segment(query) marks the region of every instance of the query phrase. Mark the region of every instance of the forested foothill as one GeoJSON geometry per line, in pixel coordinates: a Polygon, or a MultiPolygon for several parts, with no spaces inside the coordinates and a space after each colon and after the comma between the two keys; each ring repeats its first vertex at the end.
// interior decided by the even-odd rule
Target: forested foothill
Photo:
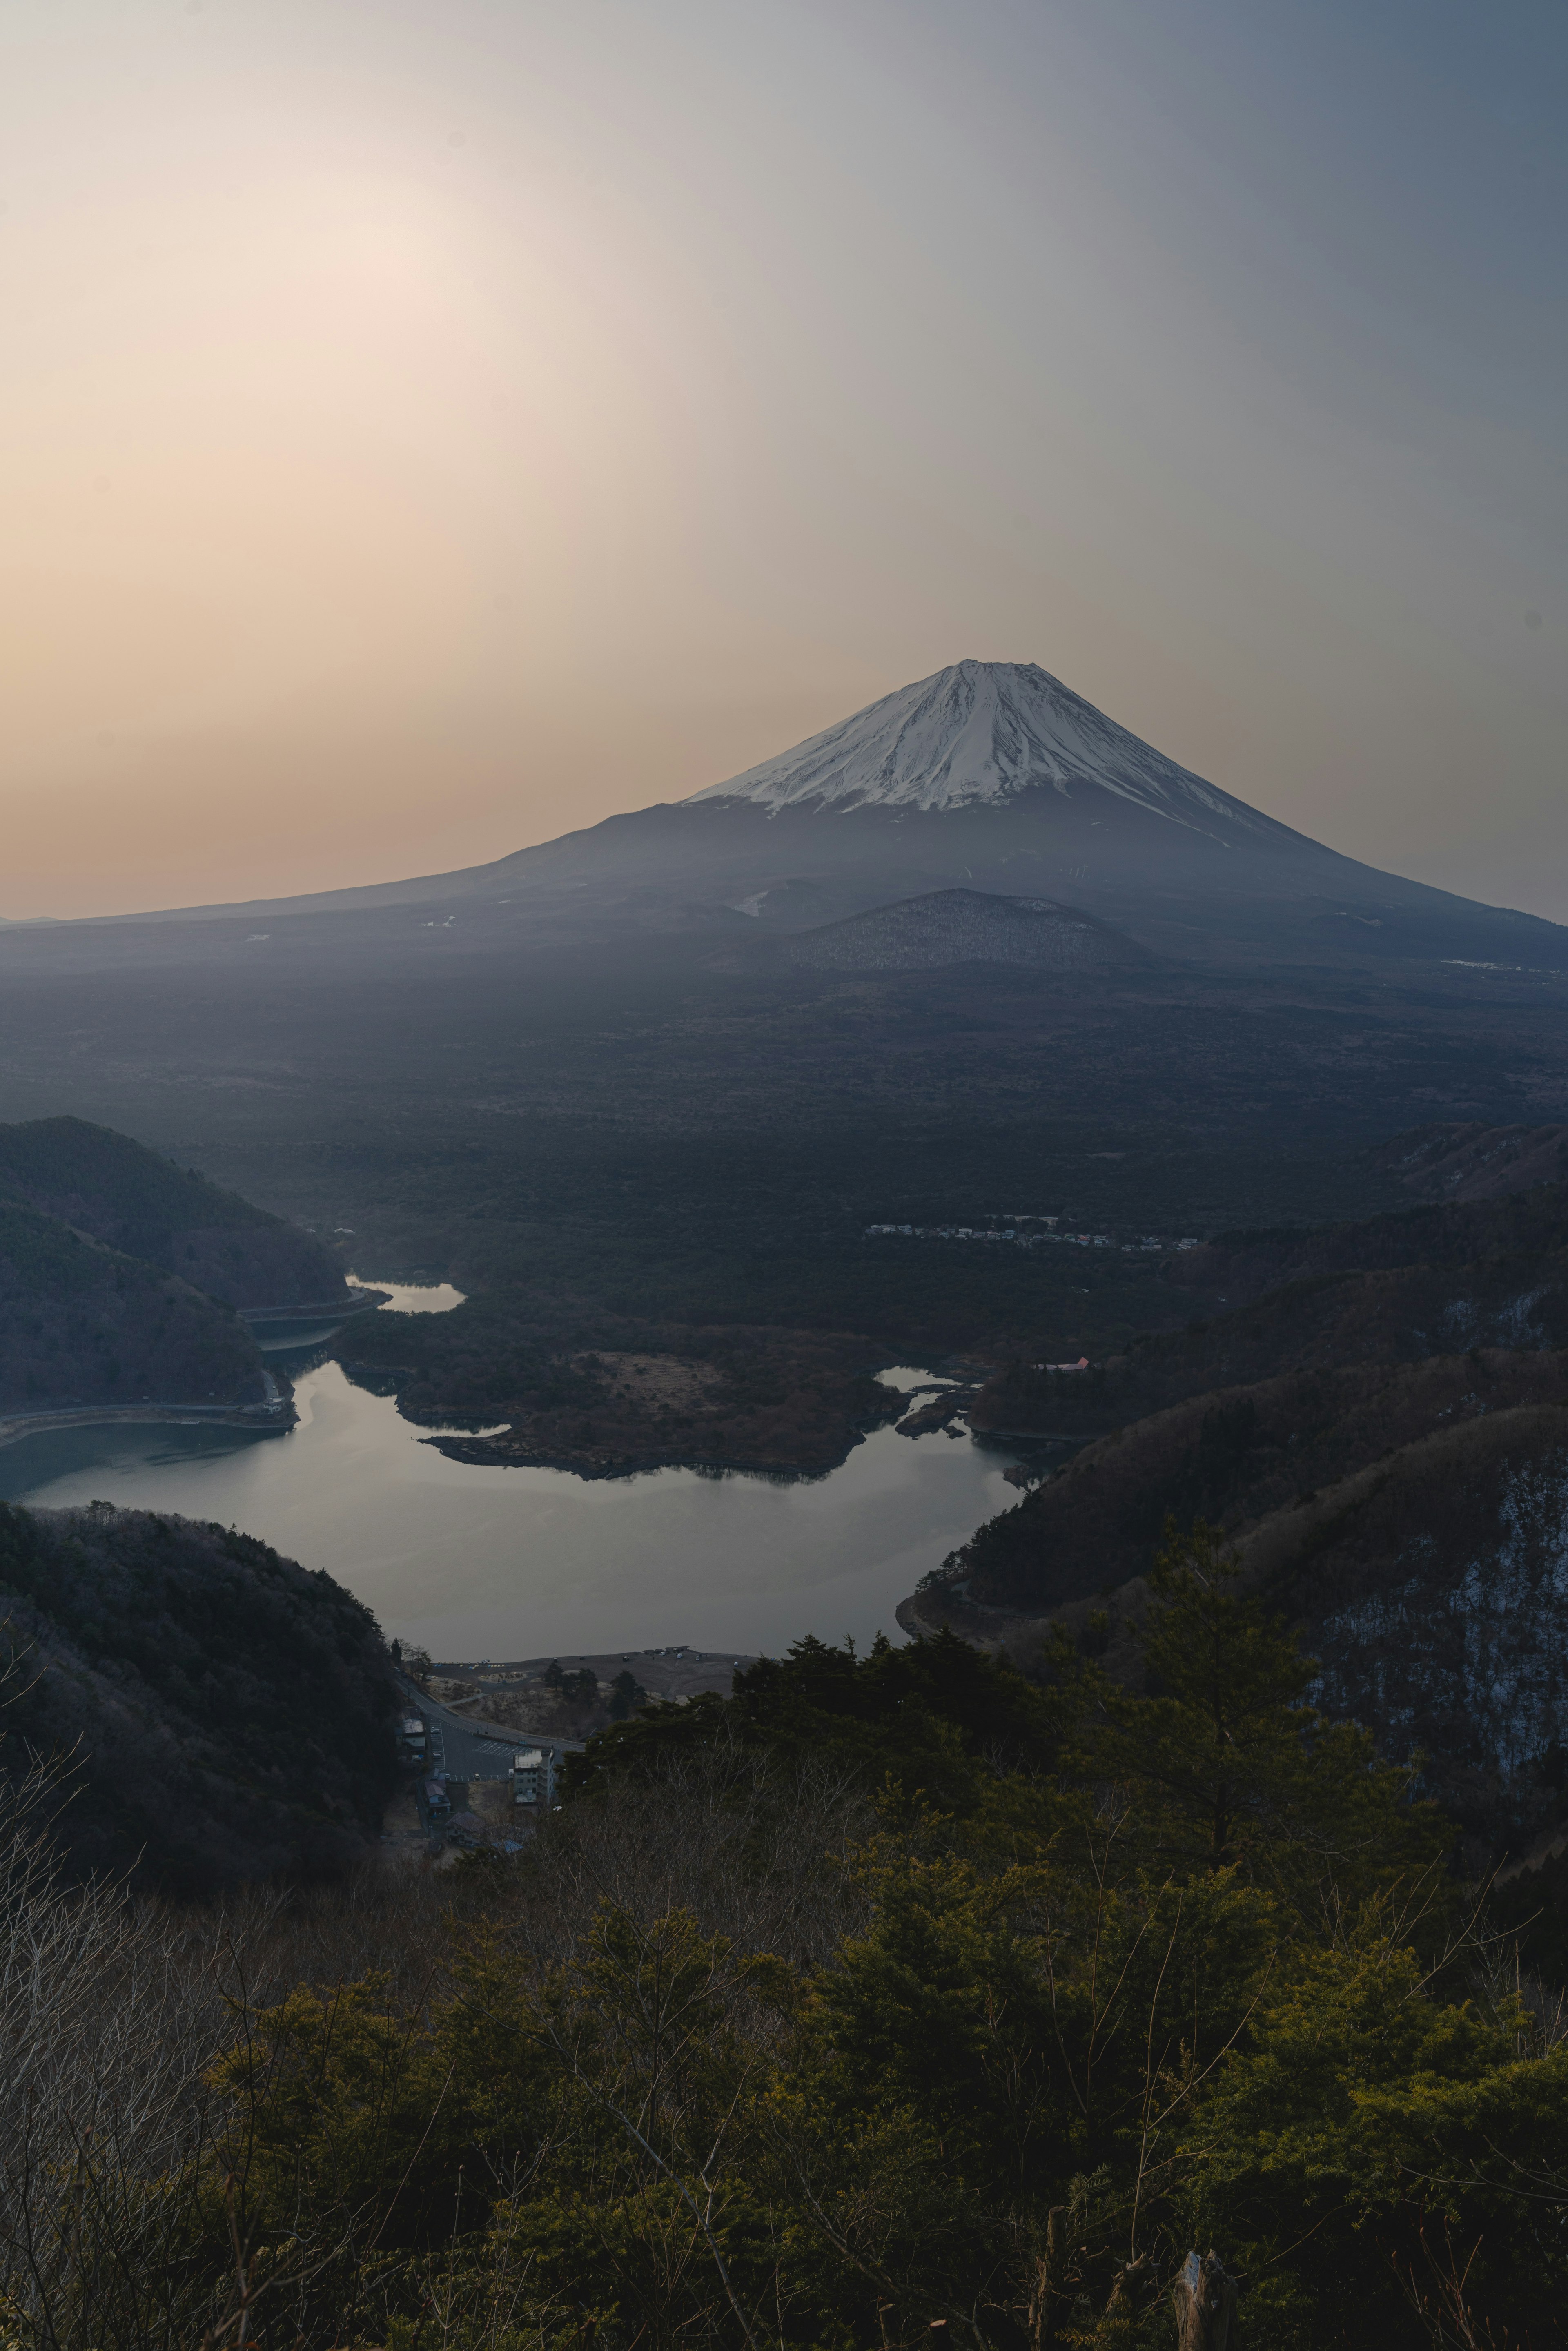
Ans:
{"type": "Polygon", "coordinates": [[[53,1117],[0,1128],[0,1198],[17,1202],[127,1256],[147,1261],[230,1306],[247,1309],[344,1301],[341,1270],[318,1238],[121,1134],[76,1117],[53,1117]]]}
{"type": "Polygon", "coordinates": [[[47,1413],[99,1405],[120,1409],[149,1398],[160,1404],[260,1405],[267,1395],[261,1358],[253,1335],[230,1310],[160,1269],[85,1238],[66,1223],[0,1197],[0,1414],[47,1413]]]}
{"type": "Polygon", "coordinates": [[[540,1312],[520,1324],[516,1299],[486,1293],[448,1317],[382,1314],[358,1324],[337,1343],[340,1358],[361,1384],[392,1389],[404,1416],[441,1426],[435,1444],[451,1457],[477,1463],[540,1462],[566,1466],[583,1476],[619,1475],[668,1462],[810,1475],[836,1467],[862,1432],[898,1414],[902,1399],[871,1374],[876,1343],[857,1333],[664,1322],[587,1313],[540,1312]],[[449,1433],[465,1418],[492,1423],[504,1414],[506,1426],[465,1437],[449,1433]]]}
{"type": "Polygon", "coordinates": [[[196,2344],[521,2351],[547,2345],[900,2346],[946,2335],[980,2347],[1175,2346],[1181,2274],[1196,2252],[1237,2345],[1282,2351],[1555,2342],[1568,2273],[1568,2064],[1556,1979],[1529,1970],[1454,1858],[1452,1824],[1361,1731],[1312,1708],[1311,1664],[1205,1537],[1175,1541],[1153,1574],[1136,1687],[1061,1639],[1031,1678],[949,1635],[860,1655],[810,1640],[737,1676],[734,1696],[653,1708],[590,1743],[561,1806],[517,1860],[467,1858],[441,1878],[402,1870],[195,1911],[59,1886],[34,1834],[38,1792],[13,1777],[8,1928],[36,1957],[0,1980],[8,2046],[26,2053],[1,2086],[0,2191],[16,2339],[76,2351],[196,2344]]]}
{"type": "Polygon", "coordinates": [[[194,1896],[271,1876],[338,1877],[366,1854],[396,1778],[392,1727],[396,1700],[387,1651],[370,1612],[321,1572],[309,1572],[236,1531],[99,1502],[79,1510],[31,1511],[0,1504],[0,1667],[6,1670],[0,1770],[65,1759],[51,1835],[73,1882],[96,1876],[137,1889],[194,1896]]]}
{"type": "MultiPolygon", "coordinates": [[[[1137,1680],[1149,1573],[1169,1523],[1207,1522],[1231,1546],[1246,1583],[1283,1613],[1318,1659],[1317,1702],[1367,1725],[1385,1755],[1416,1761],[1421,1782],[1462,1827],[1470,1870],[1529,1862],[1515,1899],[1541,1909],[1540,1948],[1563,1935],[1554,1848],[1565,1809],[1561,1755],[1568,1732],[1568,1186],[1554,1182],[1320,1230],[1227,1236],[1173,1262],[1166,1277],[1211,1313],[1076,1374],[1013,1364],[976,1400],[975,1425],[1041,1429],[1075,1448],[1016,1506],[981,1528],[900,1612],[909,1627],[952,1625],[1029,1660],[1066,1633],[1121,1678],[1137,1680]]],[[[1462,1180],[1496,1186],[1500,1160],[1528,1180],[1542,1155],[1527,1136],[1499,1151],[1475,1136],[1411,1138],[1405,1163],[1459,1160],[1462,1180]]]]}
{"type": "Polygon", "coordinates": [[[1236,1388],[1310,1367],[1410,1364],[1475,1348],[1533,1356],[1568,1347],[1568,1184],[1557,1182],[1480,1201],[1417,1207],[1333,1226],[1228,1232],[1164,1264],[1161,1276],[1167,1296],[1186,1307],[1183,1328],[1148,1333],[1095,1361],[1089,1376],[1070,1376],[1017,1356],[977,1404],[974,1426],[1085,1437],[1129,1424],[1207,1392],[1236,1388]]]}
{"type": "Polygon", "coordinates": [[[341,1271],[318,1239],[121,1134],[72,1116],[0,1127],[0,1415],[154,1405],[245,1405],[264,1403],[268,1394],[259,1351],[236,1308],[349,1300],[341,1271]]]}

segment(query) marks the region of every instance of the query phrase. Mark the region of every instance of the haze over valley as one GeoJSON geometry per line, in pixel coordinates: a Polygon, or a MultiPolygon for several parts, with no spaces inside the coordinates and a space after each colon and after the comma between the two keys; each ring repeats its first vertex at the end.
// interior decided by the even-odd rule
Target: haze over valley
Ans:
{"type": "MultiPolygon", "coordinates": [[[[910,1410],[882,1370],[899,1361],[979,1402],[972,1424],[1029,1434],[1030,1412],[990,1403],[1030,1363],[1102,1364],[1192,1319],[1192,1247],[1247,1225],[1320,1226],[1408,1209],[1404,1135],[1522,1133],[1520,1183],[1552,1176],[1550,1121],[1568,1109],[1563,931],[1354,864],[1186,774],[1038,668],[961,662],[727,786],[451,875],[308,899],[11,931],[0,952],[18,1019],[5,1046],[16,1166],[60,1165],[17,1197],[182,1266],[249,1317],[225,1343],[251,1355],[206,1397],[255,1411],[266,1344],[274,1426],[289,1426],[287,1384],[323,1345],[454,1464],[589,1482],[680,1473],[822,1479],[910,1410]],[[209,1178],[200,1214],[248,1221],[241,1290],[205,1239],[150,1234],[147,1213],[93,1207],[71,1155],[116,1168],[120,1189],[192,1183],[60,1113],[66,1102],[209,1178]],[[332,1312],[348,1272],[455,1284],[449,1313],[332,1312]],[[317,1318],[256,1323],[293,1302],[317,1318]]],[[[311,1512],[314,1473],[265,1531],[327,1543],[402,1632],[527,1648],[528,1542],[507,1614],[493,1581],[471,1621],[409,1563],[392,1581],[311,1512]]],[[[16,1405],[187,1402],[106,1335],[55,1395],[18,1363],[16,1405]]],[[[845,1584],[846,1626],[869,1638],[946,1555],[950,1506],[938,1506],[925,1550],[892,1545],[883,1585],[845,1584]]],[[[597,1577],[581,1622],[562,1614],[541,1558],[552,1636],[577,1648],[658,1628],[641,1583],[621,1604],[597,1577]]],[[[706,1637],[750,1648],[779,1640],[784,1625],[721,1573],[706,1637]]],[[[69,1500],[87,1468],[36,1436],[10,1490],[69,1500]]],[[[361,1475],[403,1476],[377,1437],[361,1475]]],[[[886,1458],[914,1465],[915,1428],[886,1458]]]]}

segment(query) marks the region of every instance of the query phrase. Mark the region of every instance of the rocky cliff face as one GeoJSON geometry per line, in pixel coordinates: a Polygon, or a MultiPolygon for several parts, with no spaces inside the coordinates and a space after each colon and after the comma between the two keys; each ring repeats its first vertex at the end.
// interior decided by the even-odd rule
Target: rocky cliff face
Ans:
{"type": "Polygon", "coordinates": [[[1554,1814],[1558,1797],[1542,1772],[1550,1751],[1568,1740],[1568,1411],[1562,1406],[1503,1412],[1430,1437],[1320,1496],[1313,1503],[1267,1521],[1240,1547],[1243,1566],[1303,1628],[1307,1645],[1322,1662],[1315,1702],[1366,1724],[1389,1754],[1427,1753],[1426,1783],[1479,1841],[1520,1848],[1554,1814]]]}
{"type": "Polygon", "coordinates": [[[1556,1818],[1561,1773],[1551,1761],[1568,1740],[1568,1188],[1552,1183],[1521,1194],[1427,1208],[1316,1232],[1234,1237],[1177,1260],[1171,1272],[1199,1299],[1216,1287],[1249,1302],[1134,1349],[1081,1376],[1017,1366],[977,1400],[977,1425],[1051,1427],[1092,1440],[1012,1510],[988,1522],[898,1613],[907,1630],[953,1629],[1039,1658],[1059,1625],[1103,1656],[1111,1671],[1136,1675],[1147,1575],[1167,1524],[1208,1523],[1228,1539],[1246,1578],[1275,1601],[1321,1664],[1317,1702],[1366,1725],[1391,1756],[1427,1753],[1426,1783],[1467,1830],[1476,1867],[1500,1850],[1516,1851],[1556,1818]]]}

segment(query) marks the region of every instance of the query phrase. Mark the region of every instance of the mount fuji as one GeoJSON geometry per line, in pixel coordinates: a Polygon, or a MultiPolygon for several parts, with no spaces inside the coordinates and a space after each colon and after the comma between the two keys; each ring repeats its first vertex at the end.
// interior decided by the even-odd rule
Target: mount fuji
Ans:
{"type": "Polygon", "coordinates": [[[872,807],[948,810],[1003,803],[1046,786],[1064,799],[1085,789],[1097,789],[1165,820],[1222,838],[1216,827],[1234,827],[1260,838],[1285,831],[1169,759],[1035,664],[984,664],[971,658],[898,690],[816,737],[726,782],[692,795],[686,805],[740,799],[773,810],[806,806],[839,811],[872,807]]]}
{"type": "Polygon", "coordinates": [[[653,805],[463,872],[299,898],[187,911],[172,919],[333,915],[437,906],[476,944],[480,928],[546,946],[662,931],[728,931],[737,942],[810,929],[894,903],[954,890],[1055,904],[1125,932],[1142,948],[1191,961],[1363,965],[1408,959],[1518,968],[1568,968],[1568,929],[1530,915],[1494,908],[1365,865],[1316,842],[1176,763],[1036,664],[963,660],[902,688],[789,750],[678,802],[653,805]]]}

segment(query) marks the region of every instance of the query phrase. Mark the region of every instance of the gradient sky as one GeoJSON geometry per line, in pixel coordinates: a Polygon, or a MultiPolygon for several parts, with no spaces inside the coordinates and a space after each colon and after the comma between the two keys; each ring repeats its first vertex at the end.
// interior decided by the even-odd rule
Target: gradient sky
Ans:
{"type": "Polygon", "coordinates": [[[5,0],[0,12],[0,913],[75,914],[323,888],[462,865],[717,779],[957,657],[1037,660],[1186,765],[1338,849],[1469,893],[1567,919],[1568,516],[1563,406],[1568,377],[1568,10],[1503,0],[5,0]]]}

